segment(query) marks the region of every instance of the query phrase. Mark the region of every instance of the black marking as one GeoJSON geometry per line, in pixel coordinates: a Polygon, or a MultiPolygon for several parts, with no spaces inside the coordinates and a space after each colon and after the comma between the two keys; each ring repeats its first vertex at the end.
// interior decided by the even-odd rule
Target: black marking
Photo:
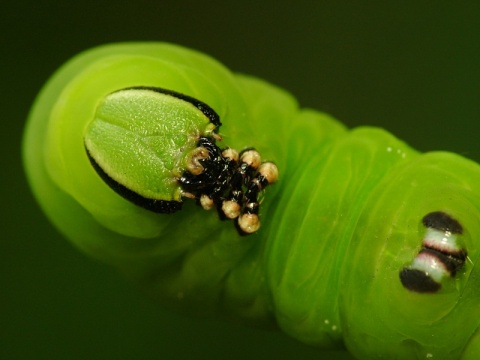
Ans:
{"type": "Polygon", "coordinates": [[[205,147],[209,153],[208,159],[200,159],[199,161],[205,170],[199,175],[194,175],[187,171],[183,173],[179,181],[183,189],[199,197],[202,195],[206,195],[213,199],[216,204],[228,198],[227,194],[231,193],[235,194],[231,198],[235,200],[243,197],[242,189],[243,177],[239,172],[237,162],[229,158],[223,157],[222,152],[215,144],[213,140],[206,137],[200,137],[197,146],[205,147]]]}
{"type": "Polygon", "coordinates": [[[444,265],[452,278],[456,273],[464,264],[466,259],[466,253],[462,250],[458,252],[454,253],[447,252],[443,251],[430,247],[424,246],[419,253],[425,253],[435,257],[439,261],[444,265]]]}
{"type": "MultiPolygon", "coordinates": [[[[259,211],[259,207],[258,198],[260,191],[264,189],[268,182],[264,175],[260,174],[257,167],[252,166],[241,160],[235,160],[228,157],[224,157],[220,148],[215,144],[215,140],[207,137],[200,137],[196,146],[206,148],[209,154],[208,158],[198,160],[204,169],[202,173],[195,175],[186,170],[179,179],[180,185],[184,191],[193,194],[198,200],[203,194],[212,199],[220,213],[222,205],[225,200],[235,202],[241,206],[240,214],[253,214],[258,215],[259,211]]],[[[246,149],[240,155],[246,151],[254,149],[246,149]]]]}
{"type": "MultiPolygon", "coordinates": [[[[444,266],[441,272],[442,277],[445,275],[455,276],[458,270],[464,266],[467,256],[467,252],[463,249],[459,248],[455,245],[455,238],[452,237],[453,240],[449,247],[442,246],[441,240],[436,239],[432,240],[424,237],[422,248],[416,256],[424,255],[431,261],[433,266],[435,260],[444,266]]],[[[436,282],[429,274],[428,271],[406,267],[400,271],[400,278],[404,287],[412,291],[423,293],[430,293],[438,291],[441,287],[441,283],[436,282]]],[[[462,234],[463,229],[459,222],[446,213],[440,211],[436,211],[430,213],[423,217],[422,222],[425,227],[443,232],[446,237],[453,236],[452,234],[462,234]]]]}
{"type": "Polygon", "coordinates": [[[251,203],[247,203],[244,208],[242,213],[245,214],[253,214],[258,215],[259,211],[259,206],[258,202],[249,202],[251,203]]]}
{"type": "Polygon", "coordinates": [[[171,201],[146,198],[131,190],[111,178],[100,166],[91,155],[86,147],[85,148],[89,159],[93,167],[97,173],[108,186],[121,196],[135,204],[148,210],[158,213],[163,213],[168,214],[173,213],[181,209],[183,203],[173,200],[171,201]]]}
{"type": "Polygon", "coordinates": [[[442,285],[433,280],[426,272],[416,269],[404,268],[400,273],[400,279],[404,287],[412,291],[422,293],[433,293],[439,291],[442,285]]]}
{"type": "Polygon", "coordinates": [[[462,234],[463,229],[460,223],[447,214],[440,211],[435,211],[437,212],[432,212],[428,214],[422,219],[424,226],[441,231],[448,231],[455,234],[462,234]]]}
{"type": "Polygon", "coordinates": [[[213,140],[206,137],[201,137],[197,143],[197,146],[206,148],[209,153],[209,157],[205,159],[198,160],[205,170],[197,176],[187,171],[184,172],[179,180],[179,182],[184,190],[196,195],[198,198],[202,195],[207,195],[217,203],[222,196],[224,191],[235,171],[235,161],[223,157],[219,148],[214,144],[213,140]]]}
{"type": "Polygon", "coordinates": [[[217,127],[221,126],[220,118],[216,112],[209,106],[205,103],[199,100],[187,95],[171,90],[156,87],[142,86],[135,86],[122,89],[114,92],[120,92],[126,90],[147,90],[172,96],[185,101],[193,105],[203,113],[210,121],[213,124],[217,127]]]}

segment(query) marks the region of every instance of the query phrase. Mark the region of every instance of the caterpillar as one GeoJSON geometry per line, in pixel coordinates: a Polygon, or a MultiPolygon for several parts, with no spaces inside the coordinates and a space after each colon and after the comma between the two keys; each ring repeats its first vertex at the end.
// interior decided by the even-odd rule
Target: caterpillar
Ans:
{"type": "Polygon", "coordinates": [[[326,113],[300,108],[293,95],[258,78],[233,73],[217,61],[197,51],[166,43],[121,43],[96,47],[73,58],[56,72],[41,91],[30,112],[23,140],[23,160],[30,186],[45,214],[78,249],[119,269],[163,305],[195,315],[223,317],[253,325],[276,327],[304,343],[326,349],[345,348],[358,359],[386,358],[407,359],[474,359],[480,352],[480,269],[476,265],[480,252],[480,165],[456,154],[441,151],[420,153],[383,129],[368,127],[349,129],[326,113]]]}

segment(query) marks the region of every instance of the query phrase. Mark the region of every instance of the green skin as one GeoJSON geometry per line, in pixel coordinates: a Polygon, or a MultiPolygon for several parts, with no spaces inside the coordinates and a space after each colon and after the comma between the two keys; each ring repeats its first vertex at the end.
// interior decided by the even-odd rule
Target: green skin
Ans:
{"type": "MultiPolygon", "coordinates": [[[[65,236],[86,253],[119,268],[163,303],[195,314],[230,317],[247,323],[278,327],[303,342],[326,348],[346,347],[357,358],[422,359],[474,359],[480,352],[480,267],[475,267],[480,251],[480,165],[454,154],[442,152],[420,154],[384,130],[366,127],[350,130],[324,113],[299,108],[294,98],[283,90],[255,78],[233,74],[216,61],[200,53],[173,45],[158,43],[135,43],[103,46],[81,54],[62,67],[42,90],[31,112],[24,139],[24,163],[31,186],[44,211],[65,236]],[[202,101],[214,109],[222,121],[220,146],[241,149],[254,146],[262,155],[262,159],[274,161],[279,169],[279,182],[267,188],[260,214],[262,226],[257,233],[241,237],[230,220],[221,221],[215,211],[204,211],[192,200],[185,200],[181,211],[174,214],[156,214],[130,203],[109,188],[95,172],[86,156],[84,138],[95,116],[99,103],[110,93],[124,88],[142,85],[174,90],[202,101]],[[444,211],[459,221],[465,229],[458,242],[469,253],[465,266],[453,277],[444,277],[440,292],[426,294],[405,290],[399,279],[399,271],[412,262],[420,250],[425,229],[421,224],[422,216],[434,211],[444,211]]],[[[174,190],[160,196],[177,196],[174,190]]],[[[200,134],[205,130],[204,124],[198,125],[200,134]]],[[[191,145],[180,156],[191,150],[191,145]]]]}

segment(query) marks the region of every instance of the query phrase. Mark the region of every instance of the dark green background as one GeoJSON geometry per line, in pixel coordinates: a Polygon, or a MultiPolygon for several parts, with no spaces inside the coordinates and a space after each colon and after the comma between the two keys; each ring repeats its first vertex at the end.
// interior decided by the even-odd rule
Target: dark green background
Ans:
{"type": "Polygon", "coordinates": [[[480,3],[476,1],[380,2],[306,1],[176,1],[37,1],[3,1],[0,6],[1,54],[0,78],[2,126],[1,157],[0,328],[0,359],[242,359],[294,358],[311,359],[327,358],[332,356],[302,345],[279,333],[270,333],[223,323],[194,320],[166,312],[145,298],[112,269],[89,259],[78,252],[52,228],[38,208],[26,184],[20,161],[21,136],[28,110],[37,92],[51,73],[71,56],[94,45],[124,40],[157,40],[174,42],[199,49],[216,57],[234,70],[257,75],[290,90],[303,105],[327,111],[350,126],[366,124],[384,127],[420,150],[447,149],[480,160],[480,3]]]}

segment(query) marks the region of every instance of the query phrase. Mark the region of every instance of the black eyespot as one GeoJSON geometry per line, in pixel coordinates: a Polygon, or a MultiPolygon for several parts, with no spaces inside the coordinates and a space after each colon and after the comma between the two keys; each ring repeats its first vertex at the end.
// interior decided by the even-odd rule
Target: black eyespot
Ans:
{"type": "Polygon", "coordinates": [[[437,212],[432,212],[426,215],[423,219],[423,223],[425,227],[432,228],[441,231],[448,231],[455,234],[463,234],[463,229],[460,223],[449,215],[445,213],[440,211],[435,211],[437,212]]]}
{"type": "Polygon", "coordinates": [[[403,286],[409,290],[416,292],[423,293],[434,293],[441,289],[441,285],[432,279],[425,271],[414,269],[404,268],[400,273],[400,279],[403,286]]]}
{"type": "Polygon", "coordinates": [[[422,241],[422,247],[412,263],[401,270],[399,275],[403,286],[407,289],[415,292],[424,293],[431,293],[440,290],[443,279],[447,277],[454,277],[459,269],[464,266],[467,256],[467,252],[457,244],[457,237],[463,233],[463,229],[459,222],[446,213],[439,211],[435,211],[430,213],[423,217],[422,222],[427,229],[422,241]]]}

